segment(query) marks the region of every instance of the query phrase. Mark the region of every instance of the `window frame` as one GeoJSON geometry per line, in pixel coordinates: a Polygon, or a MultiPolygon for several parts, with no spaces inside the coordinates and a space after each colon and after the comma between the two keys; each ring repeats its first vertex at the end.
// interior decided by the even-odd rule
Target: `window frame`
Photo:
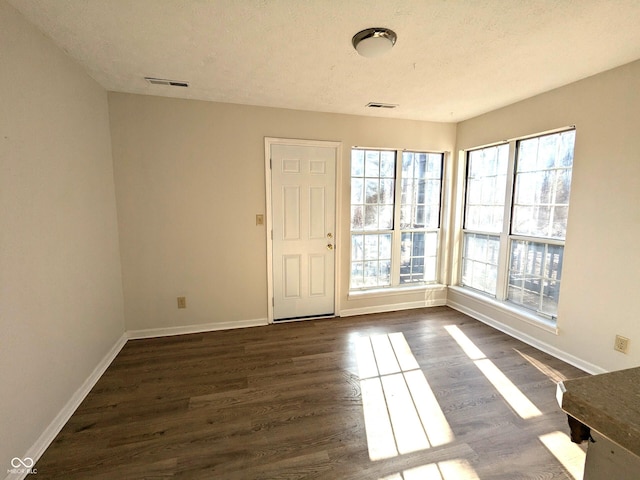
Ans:
{"type": "MultiPolygon", "coordinates": [[[[511,233],[515,201],[515,190],[519,143],[531,139],[560,134],[571,131],[576,132],[575,125],[541,133],[534,134],[463,150],[464,156],[464,176],[462,180],[462,214],[460,228],[461,238],[458,259],[457,286],[475,292],[479,295],[509,306],[528,315],[532,315],[546,321],[551,321],[555,324],[557,320],[557,309],[555,314],[546,313],[539,309],[534,310],[522,304],[509,300],[508,296],[512,246],[515,241],[523,241],[563,247],[563,254],[566,243],[566,234],[564,239],[511,233]],[[508,155],[502,228],[500,232],[492,232],[465,228],[467,213],[467,203],[469,172],[469,154],[472,152],[502,145],[508,145],[508,155]],[[490,293],[463,283],[463,271],[465,263],[465,238],[467,234],[481,235],[499,238],[499,246],[496,287],[495,294],[490,293]]],[[[574,155],[571,168],[571,180],[573,180],[573,169],[575,157],[575,138],[574,140],[574,155]]],[[[570,192],[567,206],[570,210],[570,192]]]]}
{"type": "Polygon", "coordinates": [[[444,208],[446,152],[416,149],[402,149],[353,146],[350,150],[349,189],[350,187],[349,214],[349,274],[348,289],[349,295],[356,294],[356,295],[383,291],[387,292],[408,290],[417,288],[421,289],[440,284],[441,274],[441,264],[443,239],[442,238],[443,222],[445,214],[444,208]],[[393,203],[393,223],[391,229],[387,230],[353,230],[351,222],[352,216],[351,206],[355,205],[351,203],[352,193],[351,188],[353,176],[352,171],[352,158],[354,150],[385,152],[394,152],[395,158],[395,167],[393,203]],[[414,153],[440,156],[439,201],[437,227],[414,228],[410,227],[403,229],[401,225],[402,195],[402,161],[404,153],[414,153]],[[354,261],[353,250],[353,235],[391,234],[391,261],[389,285],[364,286],[352,287],[352,270],[354,261]],[[401,283],[402,233],[437,233],[435,253],[435,279],[416,282],[401,283]]]}

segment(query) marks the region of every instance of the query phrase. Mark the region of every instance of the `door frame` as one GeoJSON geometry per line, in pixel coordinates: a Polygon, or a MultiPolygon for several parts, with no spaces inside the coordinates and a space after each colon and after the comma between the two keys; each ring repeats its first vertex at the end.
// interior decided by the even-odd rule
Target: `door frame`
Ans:
{"type": "Polygon", "coordinates": [[[265,170],[266,212],[265,227],[267,252],[267,288],[268,324],[274,323],[274,293],[273,276],[272,199],[271,149],[271,145],[282,145],[333,148],[335,152],[335,234],[334,243],[336,251],[334,257],[334,316],[340,316],[339,300],[340,284],[340,263],[341,252],[339,247],[341,243],[341,222],[342,160],[342,142],[336,141],[308,140],[271,137],[265,137],[265,170]]]}

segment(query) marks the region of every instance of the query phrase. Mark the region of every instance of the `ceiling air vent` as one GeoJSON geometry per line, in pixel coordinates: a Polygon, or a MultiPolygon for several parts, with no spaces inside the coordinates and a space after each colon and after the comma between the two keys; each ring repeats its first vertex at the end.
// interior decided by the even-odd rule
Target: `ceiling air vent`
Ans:
{"type": "Polygon", "coordinates": [[[166,79],[162,79],[150,77],[145,77],[145,80],[154,85],[162,85],[178,87],[189,87],[189,82],[170,80],[166,79]]]}
{"type": "Polygon", "coordinates": [[[392,109],[396,108],[400,105],[396,104],[390,104],[378,102],[370,102],[365,106],[368,108],[373,108],[392,109]]]}

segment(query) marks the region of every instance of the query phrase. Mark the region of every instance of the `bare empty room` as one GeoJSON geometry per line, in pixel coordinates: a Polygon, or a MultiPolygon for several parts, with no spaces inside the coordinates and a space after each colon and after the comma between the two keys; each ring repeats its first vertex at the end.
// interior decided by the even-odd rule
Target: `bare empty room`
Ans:
{"type": "Polygon", "coordinates": [[[639,308],[640,160],[640,4],[635,0],[429,1],[241,0],[0,0],[0,416],[0,475],[9,480],[29,478],[338,479],[408,480],[637,478],[640,452],[639,308]],[[567,418],[575,420],[584,438],[578,444],[567,418]]]}

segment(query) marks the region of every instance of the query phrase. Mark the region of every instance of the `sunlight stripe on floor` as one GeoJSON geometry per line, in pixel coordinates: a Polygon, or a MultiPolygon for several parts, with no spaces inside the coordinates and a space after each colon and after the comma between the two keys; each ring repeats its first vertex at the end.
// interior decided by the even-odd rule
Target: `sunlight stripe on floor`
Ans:
{"type": "Polygon", "coordinates": [[[376,335],[371,337],[371,341],[373,348],[380,376],[385,375],[399,373],[401,370],[399,365],[388,335],[376,335]]]}
{"type": "Polygon", "coordinates": [[[454,325],[449,325],[444,327],[471,360],[477,360],[481,359],[486,358],[485,354],[460,330],[458,326],[454,325]]]}
{"type": "Polygon", "coordinates": [[[409,371],[421,368],[420,367],[408,344],[407,340],[402,332],[396,332],[388,335],[390,341],[401,369],[403,371],[409,371]]]}
{"type": "Polygon", "coordinates": [[[454,441],[454,434],[424,374],[421,370],[416,370],[404,373],[404,376],[412,396],[421,421],[425,429],[430,446],[434,447],[443,445],[454,441]]]}
{"type": "Polygon", "coordinates": [[[484,375],[492,384],[500,394],[509,404],[522,419],[528,419],[541,416],[542,412],[523,394],[517,386],[510,381],[498,367],[489,359],[473,361],[484,375]]]}
{"type": "Polygon", "coordinates": [[[403,375],[401,374],[382,376],[381,379],[384,392],[399,454],[404,454],[419,451],[429,448],[429,443],[403,375]]]}
{"type": "Polygon", "coordinates": [[[480,480],[476,472],[466,459],[454,459],[435,463],[429,464],[405,470],[401,473],[394,474],[377,479],[379,480],[480,480]]]}
{"type": "Polygon", "coordinates": [[[565,468],[575,480],[579,480],[583,479],[586,454],[579,446],[571,442],[569,436],[564,433],[559,431],[555,431],[544,435],[538,436],[540,440],[549,451],[565,468]]]}
{"type": "Polygon", "coordinates": [[[361,380],[361,388],[366,434],[370,460],[378,460],[395,457],[399,454],[396,446],[394,433],[392,428],[382,387],[379,377],[361,380]]]}
{"type": "Polygon", "coordinates": [[[362,381],[362,379],[377,377],[379,374],[371,342],[369,336],[361,337],[356,339],[356,355],[358,367],[359,377],[362,381]]]}
{"type": "Polygon", "coordinates": [[[438,446],[454,441],[454,435],[430,386],[402,332],[364,337],[354,339],[360,379],[367,443],[371,460],[381,460],[438,446]]]}
{"type": "Polygon", "coordinates": [[[542,413],[520,390],[515,384],[509,380],[506,376],[491,360],[487,359],[480,349],[455,325],[444,326],[447,331],[463,350],[504,399],[521,418],[528,419],[543,415],[542,413]]]}

